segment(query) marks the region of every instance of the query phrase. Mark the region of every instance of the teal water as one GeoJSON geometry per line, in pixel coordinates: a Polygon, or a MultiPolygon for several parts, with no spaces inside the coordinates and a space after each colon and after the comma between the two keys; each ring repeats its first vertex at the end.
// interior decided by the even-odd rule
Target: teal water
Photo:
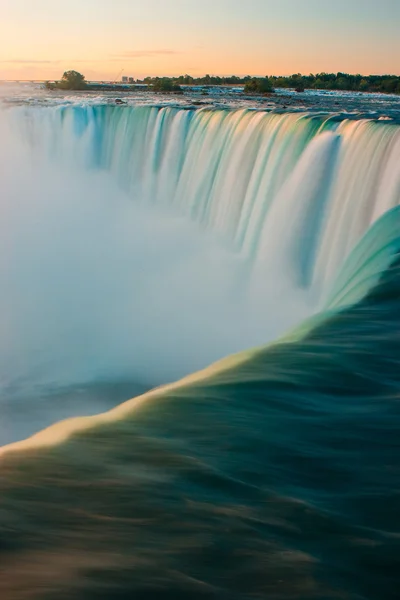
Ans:
{"type": "Polygon", "coordinates": [[[1,553],[5,572],[2,585],[7,597],[23,598],[17,576],[22,573],[31,598],[60,598],[335,598],[396,599],[398,594],[400,458],[399,433],[399,259],[395,258],[376,286],[361,301],[329,317],[295,341],[287,341],[262,349],[195,381],[157,394],[116,420],[88,427],[52,449],[25,448],[2,456],[2,498],[1,553]],[[32,570],[35,564],[46,565],[46,569],[32,570]]]}
{"type": "MultiPolygon", "coordinates": [[[[285,279],[289,314],[309,294],[313,299],[291,324],[285,314],[274,341],[229,357],[201,372],[132,400],[103,415],[63,422],[25,441],[0,449],[0,593],[5,599],[206,599],[396,600],[400,584],[400,445],[399,441],[400,343],[400,227],[397,128],[369,122],[341,123],[332,131],[308,130],[297,157],[276,146],[276,165],[286,156],[286,168],[253,187],[248,205],[242,204],[239,191],[227,200],[223,219],[199,219],[206,232],[215,232],[236,248],[240,226],[263,198],[268,204],[253,221],[263,227],[246,228],[241,248],[257,285],[263,273],[274,274],[267,288],[277,286],[279,277],[285,279]],[[269,256],[274,256],[274,269],[269,269],[269,256]]],[[[266,175],[265,162],[271,140],[269,132],[248,164],[264,165],[245,176],[241,158],[254,146],[264,115],[257,115],[258,125],[248,123],[239,137],[238,177],[260,182],[266,175]]],[[[229,170],[226,131],[218,169],[212,173],[205,168],[192,169],[193,190],[207,189],[205,195],[184,196],[190,206],[218,204],[217,179],[229,170]]],[[[254,314],[262,338],[266,322],[276,319],[276,298],[254,314]]],[[[220,132],[227,115],[190,116],[190,120],[220,132]]],[[[157,173],[177,173],[184,182],[184,161],[177,172],[163,164],[167,156],[179,158],[181,152],[173,151],[157,163],[157,173]]],[[[63,159],[76,160],[80,144],[71,147],[63,136],[63,159]]],[[[85,141],[87,148],[114,149],[114,142],[94,141],[90,133],[85,141]]],[[[290,148],[291,118],[282,142],[290,148]]],[[[188,347],[196,354],[198,339],[192,336],[188,347]]],[[[254,118],[246,113],[232,117],[238,121],[254,118]]],[[[205,165],[210,165],[209,150],[204,150],[205,165]]],[[[152,195],[154,203],[165,203],[163,197],[152,195]]],[[[226,174],[228,189],[238,190],[226,174]]],[[[124,141],[125,125],[115,143],[124,141]]],[[[89,152],[91,168],[98,168],[92,156],[89,152]]],[[[241,285],[249,285],[250,275],[244,277],[241,285]]],[[[162,117],[174,121],[175,113],[162,117]]],[[[179,115],[180,125],[189,117],[179,115]]],[[[199,211],[192,218],[198,224],[199,211]]]]}

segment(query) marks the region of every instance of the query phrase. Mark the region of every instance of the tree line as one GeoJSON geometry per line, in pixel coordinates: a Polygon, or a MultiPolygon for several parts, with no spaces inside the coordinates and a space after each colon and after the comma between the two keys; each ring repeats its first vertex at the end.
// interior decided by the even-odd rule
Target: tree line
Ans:
{"type": "MultiPolygon", "coordinates": [[[[60,80],[54,82],[50,81],[45,81],[45,87],[50,90],[60,89],[58,90],[83,91],[98,90],[99,86],[95,84],[91,84],[87,82],[84,75],[74,70],[65,71],[60,80]]],[[[180,86],[174,79],[165,77],[161,78],[157,77],[152,80],[149,85],[153,91],[158,92],[181,93],[182,91],[180,86]]],[[[120,83],[115,86],[117,88],[123,90],[127,87],[131,88],[134,86],[120,83]]]]}
{"type": "MultiPolygon", "coordinates": [[[[400,77],[392,75],[352,75],[340,72],[335,74],[324,73],[305,75],[299,73],[290,76],[240,77],[236,76],[224,77],[206,75],[199,78],[195,78],[189,75],[183,75],[174,78],[168,77],[147,77],[142,80],[137,80],[136,83],[147,84],[154,92],[169,92],[178,93],[182,91],[180,86],[219,86],[224,85],[243,86],[246,94],[267,94],[272,93],[278,88],[292,88],[299,92],[309,89],[373,92],[400,94],[400,77]]],[[[76,71],[66,71],[58,82],[46,82],[46,88],[51,89],[78,90],[91,89],[84,76],[76,71]]]]}
{"type": "MultiPolygon", "coordinates": [[[[187,75],[182,75],[178,77],[169,79],[177,85],[210,86],[233,85],[244,86],[246,92],[253,92],[268,93],[277,88],[290,88],[302,91],[309,89],[373,92],[400,94],[400,77],[393,75],[353,75],[340,72],[338,73],[323,73],[304,75],[299,73],[288,76],[276,76],[254,77],[248,76],[242,77],[234,76],[224,77],[207,75],[197,78],[187,75]]],[[[169,78],[157,78],[147,77],[143,80],[138,82],[154,86],[160,79],[164,80],[169,78]]]]}

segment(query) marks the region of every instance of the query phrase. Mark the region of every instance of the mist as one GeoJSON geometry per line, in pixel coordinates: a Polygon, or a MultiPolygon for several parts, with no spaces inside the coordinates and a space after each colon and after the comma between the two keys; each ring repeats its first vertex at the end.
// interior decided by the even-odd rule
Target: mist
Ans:
{"type": "Polygon", "coordinates": [[[171,382],[228,355],[272,341],[311,314],[317,312],[347,254],[381,212],[398,203],[399,188],[392,169],[382,167],[381,155],[391,149],[394,160],[399,144],[398,130],[382,125],[327,124],[297,115],[274,115],[245,111],[194,112],[150,107],[130,108],[123,112],[112,109],[13,109],[0,112],[0,176],[1,180],[0,263],[0,404],[8,410],[10,426],[0,436],[0,443],[26,435],[59,418],[96,412],[160,384],[171,382]],[[27,405],[37,407],[36,415],[22,416],[27,405]]]}
{"type": "Polygon", "coordinates": [[[218,236],[186,218],[151,205],[141,205],[121,190],[109,174],[50,162],[8,132],[9,139],[1,144],[2,201],[0,274],[2,291],[0,316],[1,336],[0,359],[2,388],[14,385],[69,385],[87,381],[130,379],[147,386],[159,385],[199,369],[228,354],[268,341],[304,315],[304,306],[293,315],[293,299],[286,303],[281,296],[278,307],[274,301],[283,287],[274,283],[268,297],[269,285],[262,285],[265,295],[260,299],[260,282],[252,294],[251,265],[241,253],[229,248],[218,236]]]}

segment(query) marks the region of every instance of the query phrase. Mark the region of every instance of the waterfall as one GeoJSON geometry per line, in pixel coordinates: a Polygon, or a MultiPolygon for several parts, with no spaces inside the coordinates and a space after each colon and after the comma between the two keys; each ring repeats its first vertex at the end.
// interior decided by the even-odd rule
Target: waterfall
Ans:
{"type": "MultiPolygon", "coordinates": [[[[323,132],[332,132],[340,141],[337,162],[328,156],[327,161],[334,173],[326,173],[323,183],[330,220],[320,225],[327,228],[325,242],[329,243],[342,232],[342,258],[375,219],[399,202],[399,173],[396,167],[400,152],[400,135],[398,126],[365,120],[352,121],[330,116],[312,116],[305,114],[277,114],[251,110],[185,110],[176,108],[87,106],[74,106],[51,110],[25,109],[24,128],[28,118],[31,141],[41,145],[43,150],[64,160],[74,160],[87,168],[94,167],[110,170],[122,187],[142,200],[181,211],[204,226],[218,232],[237,248],[256,255],[268,210],[273,206],[282,187],[290,187],[302,160],[304,175],[297,186],[309,184],[308,169],[315,160],[311,152],[305,160],[303,153],[307,147],[318,144],[323,132]]],[[[299,188],[296,196],[307,206],[306,191],[299,188]]]]}
{"type": "Polygon", "coordinates": [[[330,115],[280,114],[251,110],[195,110],[170,107],[77,105],[54,108],[20,107],[8,111],[2,137],[3,189],[8,190],[3,204],[1,277],[3,293],[0,323],[4,339],[0,352],[3,381],[30,380],[34,373],[52,373],[52,380],[76,381],[128,374],[155,385],[184,375],[230,353],[267,342],[321,308],[329,296],[335,279],[354,246],[381,215],[400,203],[400,127],[385,122],[343,119],[330,115]]]}
{"type": "Polygon", "coordinates": [[[400,457],[399,433],[400,355],[400,127],[387,123],[300,114],[270,114],[258,111],[190,110],[151,107],[72,106],[59,108],[17,108],[0,115],[0,286],[0,471],[1,487],[0,554],[5,566],[0,577],[3,597],[94,598],[299,598],[394,599],[398,588],[400,457]]]}

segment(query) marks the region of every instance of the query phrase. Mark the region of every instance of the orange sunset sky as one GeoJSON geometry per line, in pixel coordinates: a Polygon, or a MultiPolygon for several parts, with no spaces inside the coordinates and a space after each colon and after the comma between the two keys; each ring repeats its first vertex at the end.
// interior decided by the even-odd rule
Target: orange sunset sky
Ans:
{"type": "Polygon", "coordinates": [[[24,0],[1,0],[0,41],[0,79],[38,79],[57,78],[67,69],[78,69],[89,79],[115,79],[124,69],[124,74],[141,78],[147,75],[176,75],[188,73],[197,77],[206,73],[224,75],[255,75],[345,71],[369,74],[400,74],[400,0],[146,0],[24,0]]]}

